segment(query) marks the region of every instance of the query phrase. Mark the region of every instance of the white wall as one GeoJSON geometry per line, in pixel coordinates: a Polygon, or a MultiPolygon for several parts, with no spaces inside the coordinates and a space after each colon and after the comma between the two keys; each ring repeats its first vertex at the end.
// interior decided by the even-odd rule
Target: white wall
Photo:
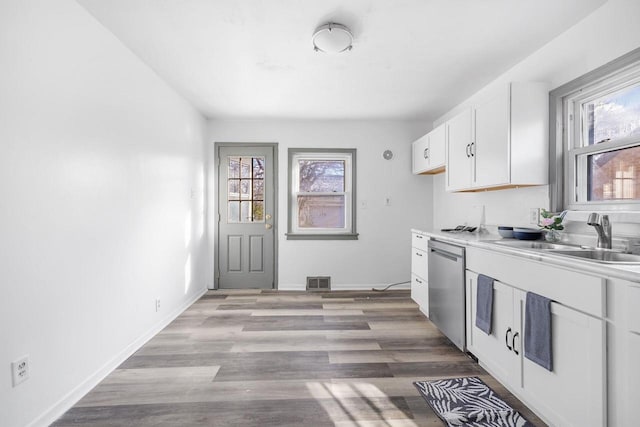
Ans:
{"type": "MultiPolygon", "coordinates": [[[[482,90],[437,120],[434,125],[442,123],[491,89],[510,81],[540,81],[549,83],[552,90],[640,46],[640,27],[637,20],[640,15],[640,0],[610,0],[593,13],[503,74],[482,90]]],[[[487,224],[528,225],[528,208],[539,207],[549,208],[548,187],[530,188],[471,194],[445,193],[444,177],[439,177],[434,180],[434,227],[439,228],[465,222],[469,210],[476,206],[485,206],[487,224]]]]}
{"type": "MultiPolygon", "coordinates": [[[[277,233],[279,245],[279,289],[303,289],[307,275],[332,275],[332,289],[362,287],[410,280],[410,228],[429,228],[432,222],[431,191],[432,177],[411,175],[411,142],[425,133],[425,124],[414,122],[360,122],[340,121],[330,122],[282,121],[213,121],[209,125],[210,148],[213,153],[213,142],[277,142],[279,146],[279,196],[278,205],[279,217],[277,233]],[[287,149],[313,147],[318,148],[357,148],[357,231],[360,235],[357,241],[287,241],[285,235],[287,228],[287,149]],[[394,158],[389,161],[383,159],[382,154],[387,149],[394,151],[394,158]],[[391,206],[384,206],[385,196],[391,197],[391,206]],[[366,201],[367,208],[362,210],[361,201],[366,201]]],[[[209,175],[215,179],[215,170],[209,175]]]]}
{"type": "Polygon", "coordinates": [[[141,343],[141,339],[158,328],[205,289],[202,251],[204,227],[203,163],[205,120],[73,0],[8,0],[0,5],[0,298],[0,422],[3,426],[46,425],[141,343]],[[10,361],[29,354],[32,378],[12,389],[10,361]],[[161,312],[155,313],[155,297],[161,298],[161,312]]]}

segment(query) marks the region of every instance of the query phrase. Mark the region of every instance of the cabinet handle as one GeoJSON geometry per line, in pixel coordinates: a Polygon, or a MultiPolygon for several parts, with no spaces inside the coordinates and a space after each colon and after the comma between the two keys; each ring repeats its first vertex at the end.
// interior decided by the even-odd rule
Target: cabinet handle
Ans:
{"type": "Polygon", "coordinates": [[[428,148],[425,148],[423,154],[424,159],[428,159],[428,148]]]}
{"type": "Polygon", "coordinates": [[[509,327],[506,332],[505,337],[505,344],[507,348],[511,351],[513,350],[512,347],[509,346],[509,335],[512,331],[513,330],[509,327]]]}
{"type": "Polygon", "coordinates": [[[416,255],[422,257],[423,255],[421,253],[417,252],[416,251],[416,255]]]}
{"type": "Polygon", "coordinates": [[[469,149],[471,157],[474,157],[475,155],[475,143],[471,143],[470,146],[470,151],[469,149]]]}
{"type": "Polygon", "coordinates": [[[469,151],[470,147],[470,144],[467,144],[466,149],[466,153],[467,157],[470,157],[469,151]]]}
{"type": "Polygon", "coordinates": [[[415,277],[416,282],[420,284],[424,283],[420,280],[421,279],[416,278],[415,277]]]}
{"type": "Polygon", "coordinates": [[[515,332],[515,334],[513,336],[512,341],[513,353],[514,351],[516,355],[519,355],[519,353],[516,347],[515,341],[517,336],[519,336],[519,332],[515,332]]]}
{"type": "Polygon", "coordinates": [[[419,239],[423,239],[423,236],[419,235],[416,235],[416,238],[419,239]]]}

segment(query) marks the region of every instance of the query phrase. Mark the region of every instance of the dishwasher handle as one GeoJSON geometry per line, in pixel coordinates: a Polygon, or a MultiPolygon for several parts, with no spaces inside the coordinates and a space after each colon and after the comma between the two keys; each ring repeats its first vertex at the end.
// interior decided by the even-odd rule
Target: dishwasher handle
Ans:
{"type": "Polygon", "coordinates": [[[461,258],[457,256],[448,252],[430,248],[430,253],[436,255],[446,258],[452,261],[456,262],[461,258]]]}
{"type": "Polygon", "coordinates": [[[432,253],[442,253],[446,254],[450,257],[455,257],[463,260],[465,252],[465,248],[440,241],[436,240],[428,240],[428,247],[432,253]]]}

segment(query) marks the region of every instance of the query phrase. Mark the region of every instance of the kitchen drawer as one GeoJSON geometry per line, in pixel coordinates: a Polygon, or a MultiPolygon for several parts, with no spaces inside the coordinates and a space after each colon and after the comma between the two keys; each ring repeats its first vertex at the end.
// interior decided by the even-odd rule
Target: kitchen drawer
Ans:
{"type": "Polygon", "coordinates": [[[470,247],[466,250],[466,268],[479,274],[484,274],[525,291],[530,291],[547,297],[559,303],[602,318],[605,314],[605,279],[543,264],[537,261],[529,260],[488,250],[470,247]]]}
{"type": "Polygon", "coordinates": [[[412,273],[411,290],[411,297],[418,305],[423,313],[428,316],[428,310],[429,306],[428,301],[428,284],[426,280],[419,277],[412,273]]]}
{"type": "Polygon", "coordinates": [[[428,267],[427,252],[423,250],[412,248],[412,256],[411,269],[412,273],[423,279],[428,278],[428,267]]]}
{"type": "Polygon", "coordinates": [[[414,232],[413,234],[412,232],[412,247],[423,251],[427,251],[427,243],[429,239],[428,237],[414,232]]]}

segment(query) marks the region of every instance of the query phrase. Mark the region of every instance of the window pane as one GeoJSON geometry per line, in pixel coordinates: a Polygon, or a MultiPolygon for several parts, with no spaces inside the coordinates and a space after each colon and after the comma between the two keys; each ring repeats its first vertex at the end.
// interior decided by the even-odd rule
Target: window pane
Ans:
{"type": "Polygon", "coordinates": [[[254,201],[253,204],[253,220],[256,221],[263,221],[264,219],[264,202],[260,201],[254,201]]]}
{"type": "Polygon", "coordinates": [[[639,146],[587,156],[588,176],[588,201],[619,200],[640,199],[640,146],[639,146]]]}
{"type": "Polygon", "coordinates": [[[256,179],[264,179],[264,158],[253,158],[253,178],[256,179]]]}
{"type": "Polygon", "coordinates": [[[345,192],[345,161],[299,160],[299,192],[345,192]]]}
{"type": "Polygon", "coordinates": [[[241,219],[240,217],[240,222],[252,222],[251,202],[249,201],[244,201],[240,202],[241,206],[240,213],[241,219]]]}
{"type": "Polygon", "coordinates": [[[254,180],[253,183],[253,196],[254,200],[264,200],[264,181],[262,180],[254,180]]]}
{"type": "Polygon", "coordinates": [[[298,223],[300,228],[336,228],[341,229],[345,227],[345,195],[330,196],[297,196],[298,208],[298,223]]]}
{"type": "Polygon", "coordinates": [[[241,202],[228,202],[228,222],[231,223],[236,223],[240,222],[239,219],[239,203],[241,202]]]}
{"type": "Polygon", "coordinates": [[[235,179],[233,179],[228,181],[228,200],[239,200],[239,187],[240,181],[235,179]]]}
{"type": "Polygon", "coordinates": [[[229,162],[228,167],[229,168],[228,173],[228,177],[231,178],[239,178],[240,170],[240,159],[237,157],[230,157],[228,158],[229,162]]]}
{"type": "Polygon", "coordinates": [[[241,178],[251,178],[252,160],[251,158],[241,158],[240,161],[240,172],[241,178]]]}
{"type": "Polygon", "coordinates": [[[583,104],[583,117],[586,124],[584,139],[587,145],[591,145],[632,136],[636,136],[640,137],[640,84],[583,104]]]}
{"type": "Polygon", "coordinates": [[[247,199],[251,199],[251,180],[242,180],[240,181],[241,199],[245,200],[247,199]]]}

